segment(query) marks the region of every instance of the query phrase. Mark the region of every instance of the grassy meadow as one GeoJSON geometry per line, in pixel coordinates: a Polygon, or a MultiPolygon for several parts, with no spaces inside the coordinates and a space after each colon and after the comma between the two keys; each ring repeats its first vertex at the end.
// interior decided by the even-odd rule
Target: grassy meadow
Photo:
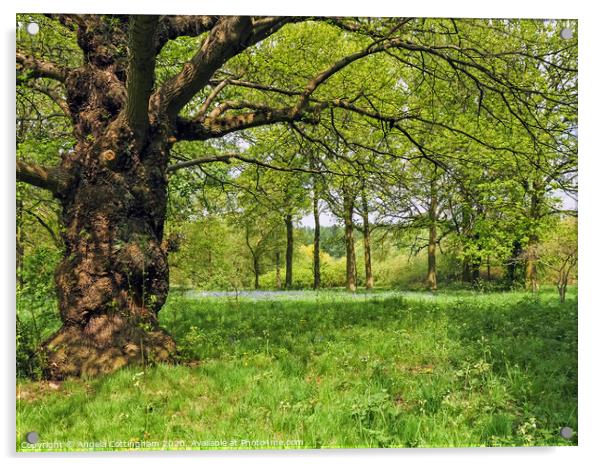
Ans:
{"type": "Polygon", "coordinates": [[[577,445],[577,435],[567,441],[557,434],[564,425],[577,431],[577,290],[571,289],[566,302],[561,304],[552,288],[535,295],[519,292],[481,294],[461,291],[437,294],[380,292],[351,294],[343,292],[298,292],[262,295],[214,296],[173,293],[160,315],[163,324],[175,337],[179,345],[179,364],[127,368],[101,378],[60,382],[17,380],[17,447],[18,451],[69,450],[258,448],[432,447],[577,445]],[[41,438],[35,448],[24,443],[26,432],[37,431],[41,438]]]}

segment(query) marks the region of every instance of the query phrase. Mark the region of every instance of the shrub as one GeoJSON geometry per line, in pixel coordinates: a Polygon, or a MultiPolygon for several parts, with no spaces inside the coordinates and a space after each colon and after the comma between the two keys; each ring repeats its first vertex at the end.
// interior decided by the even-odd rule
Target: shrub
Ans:
{"type": "Polygon", "coordinates": [[[59,250],[44,248],[38,248],[24,257],[19,279],[16,298],[17,311],[16,322],[16,347],[17,377],[40,378],[42,365],[41,355],[39,347],[43,340],[59,327],[60,323],[53,278],[56,265],[59,259],[59,250]]]}

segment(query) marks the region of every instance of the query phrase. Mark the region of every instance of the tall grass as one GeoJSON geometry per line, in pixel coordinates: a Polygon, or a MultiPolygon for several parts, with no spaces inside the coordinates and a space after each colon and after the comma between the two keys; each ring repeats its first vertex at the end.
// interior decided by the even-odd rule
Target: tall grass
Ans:
{"type": "Polygon", "coordinates": [[[552,291],[533,296],[522,293],[489,294],[455,293],[444,295],[415,294],[404,296],[374,293],[359,297],[340,293],[308,293],[299,297],[257,300],[238,297],[192,299],[173,295],[161,314],[162,324],[174,335],[179,345],[181,364],[127,369],[93,380],[71,380],[57,386],[44,382],[19,381],[17,408],[17,448],[30,450],[21,443],[26,432],[38,431],[41,442],[60,442],[39,449],[114,449],[110,441],[121,441],[124,448],[235,448],[437,447],[533,445],[575,445],[578,436],[566,441],[557,434],[563,425],[577,430],[577,303],[574,295],[561,305],[552,291]]]}

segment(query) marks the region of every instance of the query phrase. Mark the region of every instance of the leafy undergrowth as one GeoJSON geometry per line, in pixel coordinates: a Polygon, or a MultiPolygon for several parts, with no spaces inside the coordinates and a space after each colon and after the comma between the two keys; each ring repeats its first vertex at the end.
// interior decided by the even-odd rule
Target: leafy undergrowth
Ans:
{"type": "Polygon", "coordinates": [[[564,425],[577,431],[577,300],[573,295],[562,305],[552,293],[543,293],[537,298],[521,293],[392,296],[375,294],[351,299],[344,293],[307,293],[307,298],[259,300],[224,298],[191,299],[172,295],[161,316],[162,324],[177,338],[181,361],[179,365],[129,368],[102,378],[59,383],[21,381],[17,388],[17,450],[74,450],[247,448],[422,447],[576,445],[577,436],[565,441],[557,434],[564,425]],[[39,432],[40,442],[35,449],[22,442],[26,432],[39,432]]]}

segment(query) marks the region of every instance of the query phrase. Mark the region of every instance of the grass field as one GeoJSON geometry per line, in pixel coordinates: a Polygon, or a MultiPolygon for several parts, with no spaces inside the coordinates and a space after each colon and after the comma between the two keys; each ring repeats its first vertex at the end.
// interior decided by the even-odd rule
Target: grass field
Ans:
{"type": "Polygon", "coordinates": [[[576,445],[577,435],[566,441],[557,434],[564,425],[577,431],[577,291],[572,289],[566,303],[560,304],[552,290],[533,297],[524,293],[475,294],[467,292],[434,295],[383,293],[353,296],[342,292],[306,293],[253,297],[172,295],[161,315],[162,324],[177,338],[182,362],[177,365],[125,369],[100,379],[67,381],[59,384],[21,380],[17,388],[17,450],[54,450],[256,448],[414,447],[576,445]],[[38,432],[41,440],[36,449],[23,446],[24,434],[30,431],[38,432]]]}

